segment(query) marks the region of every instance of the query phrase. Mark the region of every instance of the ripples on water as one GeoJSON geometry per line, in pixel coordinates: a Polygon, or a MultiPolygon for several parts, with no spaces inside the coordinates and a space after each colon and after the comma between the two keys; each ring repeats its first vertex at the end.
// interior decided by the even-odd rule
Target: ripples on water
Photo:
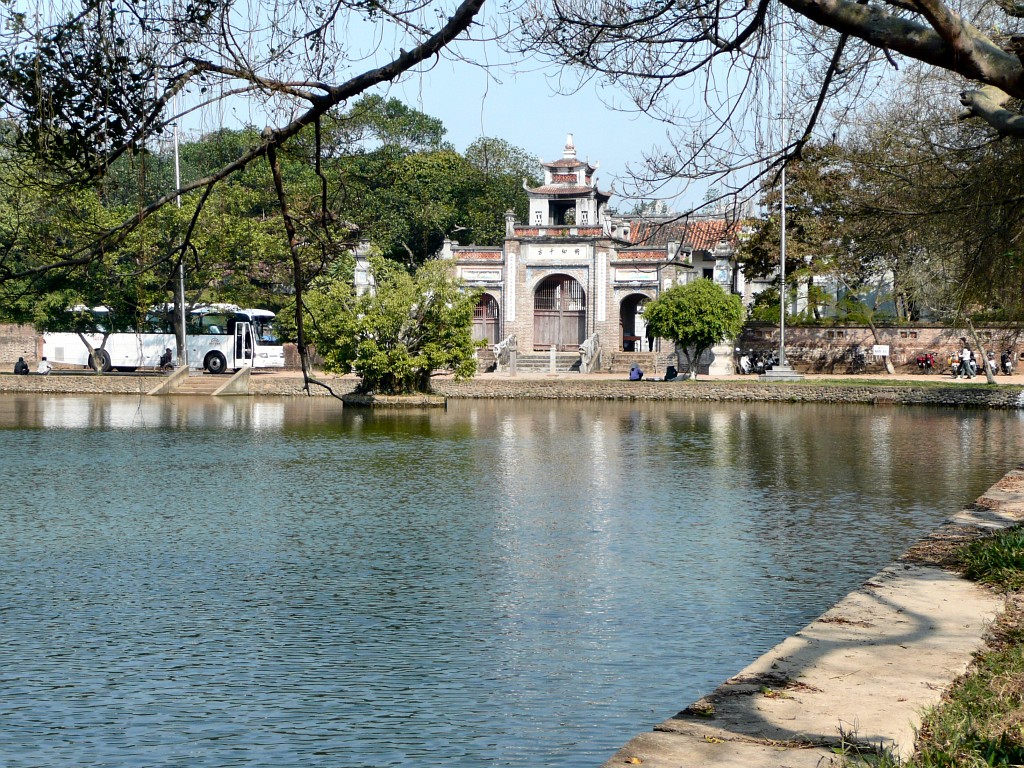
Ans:
{"type": "Polygon", "coordinates": [[[322,401],[235,400],[0,397],[0,649],[0,762],[9,766],[524,766],[597,766],[632,735],[675,713],[822,611],[1016,464],[1021,423],[1017,414],[826,407],[454,402],[447,413],[359,414],[322,401]]]}

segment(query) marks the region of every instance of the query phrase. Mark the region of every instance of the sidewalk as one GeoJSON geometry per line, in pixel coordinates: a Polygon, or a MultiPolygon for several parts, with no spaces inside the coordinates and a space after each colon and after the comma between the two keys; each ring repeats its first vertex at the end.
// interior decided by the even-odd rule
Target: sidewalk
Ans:
{"type": "MultiPolygon", "coordinates": [[[[836,374],[805,374],[805,379],[810,382],[826,382],[831,380],[847,382],[862,381],[876,383],[882,382],[919,383],[944,383],[953,386],[987,384],[985,374],[980,374],[971,379],[956,379],[948,373],[922,374],[916,371],[907,371],[890,375],[882,373],[836,374]]],[[[526,380],[541,379],[614,380],[628,380],[627,373],[598,373],[584,374],[574,371],[541,372],[537,371],[519,371],[514,378],[526,380]]],[[[757,374],[705,375],[697,376],[697,381],[735,381],[755,383],[760,380],[757,374]]],[[[1024,371],[1009,376],[1001,375],[994,376],[997,385],[1024,386],[1024,371]]],[[[477,373],[474,378],[483,379],[509,379],[510,375],[506,369],[499,372],[477,373]]],[[[665,371],[646,372],[645,381],[660,377],[665,371]]]]}
{"type": "Polygon", "coordinates": [[[649,768],[806,768],[841,764],[836,751],[845,745],[889,749],[902,758],[911,755],[924,708],[939,703],[942,693],[966,670],[976,652],[982,648],[985,629],[1003,608],[1003,598],[940,567],[934,552],[948,550],[949,542],[1024,521],[1024,469],[1013,470],[942,528],[812,622],[687,709],[628,742],[604,767],[641,763],[649,768]]]}

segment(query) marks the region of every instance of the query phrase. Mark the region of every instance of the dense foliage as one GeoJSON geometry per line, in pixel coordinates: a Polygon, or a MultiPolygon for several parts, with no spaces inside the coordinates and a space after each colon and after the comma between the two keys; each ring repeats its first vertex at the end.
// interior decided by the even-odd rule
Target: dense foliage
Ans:
{"type": "Polygon", "coordinates": [[[431,375],[449,372],[459,378],[472,376],[476,371],[475,347],[472,337],[472,320],[479,293],[466,290],[451,273],[450,262],[432,261],[420,266],[413,274],[378,257],[372,261],[376,289],[357,296],[348,280],[332,280],[311,290],[306,301],[310,317],[311,336],[326,370],[360,375],[360,392],[394,395],[429,391],[431,375]]]}
{"type": "MultiPolygon", "coordinates": [[[[199,192],[184,194],[181,207],[163,207],[105,250],[99,258],[76,259],[97,237],[145,202],[174,188],[174,156],[169,143],[152,152],[127,153],[114,162],[100,184],[68,191],[32,169],[42,167],[12,143],[0,148],[0,317],[50,328],[62,325],[64,309],[75,304],[117,306],[121,317],[136,319],[149,305],[171,301],[179,263],[185,263],[187,303],[215,300],[279,310],[290,303],[292,276],[287,237],[279,221],[273,177],[267,165],[249,165],[208,192],[195,220],[199,192]],[[189,244],[183,255],[174,248],[185,239],[189,244]]],[[[326,120],[319,137],[326,156],[315,169],[312,130],[278,153],[282,177],[291,194],[291,216],[303,245],[299,252],[305,279],[351,274],[351,249],[358,240],[371,240],[383,255],[413,268],[434,256],[446,237],[465,244],[498,245],[504,236],[504,212],[510,208],[525,216],[528,202],[520,181],[537,170],[525,152],[497,139],[480,138],[462,156],[443,141],[445,127],[437,120],[394,100],[371,96],[326,120]],[[328,221],[321,216],[322,180],[326,180],[328,221]]],[[[205,177],[258,137],[252,130],[223,130],[180,144],[180,171],[183,182],[205,177]]]]}
{"type": "Polygon", "coordinates": [[[647,322],[649,332],[656,336],[674,341],[686,359],[690,371],[695,377],[697,362],[705,351],[724,340],[736,337],[742,328],[744,314],[740,297],[725,292],[719,285],[708,279],[701,279],[687,284],[674,286],[646,305],[643,314],[647,322]]]}

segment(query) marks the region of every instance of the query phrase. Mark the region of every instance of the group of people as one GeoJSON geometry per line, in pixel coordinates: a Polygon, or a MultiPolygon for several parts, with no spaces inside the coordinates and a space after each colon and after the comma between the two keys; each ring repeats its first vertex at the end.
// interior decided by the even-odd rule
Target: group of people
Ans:
{"type": "MultiPolygon", "coordinates": [[[[14,374],[19,375],[28,375],[30,372],[30,367],[23,357],[19,357],[14,367],[14,374]]],[[[42,375],[49,374],[52,369],[52,365],[44,355],[38,365],[36,373],[42,375]]]]}
{"type": "MultiPolygon", "coordinates": [[[[639,381],[643,379],[644,373],[638,364],[634,363],[630,369],[629,376],[629,381],[639,381]]],[[[667,365],[665,376],[660,380],[668,381],[672,381],[678,378],[679,374],[675,366],[667,365]]],[[[654,378],[653,381],[657,381],[660,379],[654,378]]]]}
{"type": "MultiPolygon", "coordinates": [[[[965,337],[961,337],[959,351],[954,350],[950,357],[950,362],[953,375],[956,379],[965,378],[969,379],[977,375],[980,367],[974,352],[970,347],[965,337]]],[[[1007,375],[1012,374],[1016,360],[1016,353],[1011,349],[1007,349],[1001,353],[998,366],[993,352],[988,352],[986,363],[993,375],[1000,373],[1007,375]]]]}
{"type": "MultiPolygon", "coordinates": [[[[159,370],[173,370],[172,353],[170,349],[166,348],[160,358],[158,366],[159,370]]],[[[28,375],[30,372],[30,367],[22,355],[14,365],[14,375],[28,375]]],[[[41,357],[36,373],[40,375],[45,375],[50,373],[53,368],[52,364],[48,360],[46,356],[41,357]]]]}

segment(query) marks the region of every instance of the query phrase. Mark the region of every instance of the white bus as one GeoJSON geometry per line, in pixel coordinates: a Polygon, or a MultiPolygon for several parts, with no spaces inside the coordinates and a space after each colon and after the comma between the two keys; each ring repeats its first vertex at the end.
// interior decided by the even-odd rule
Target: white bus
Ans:
{"type": "MultiPolygon", "coordinates": [[[[227,304],[196,308],[190,314],[186,329],[186,348],[190,367],[218,374],[243,368],[284,368],[284,349],[274,330],[274,312],[257,309],[239,309],[227,304]]],[[[85,335],[94,348],[98,348],[103,370],[133,371],[140,367],[158,367],[165,350],[170,350],[172,364],[177,366],[176,337],[166,317],[153,312],[146,320],[145,327],[135,332],[111,333],[104,342],[102,333],[89,333],[85,335]]],[[[51,363],[95,367],[87,346],[76,332],[48,332],[43,334],[43,354],[51,363]]],[[[100,315],[106,308],[96,308],[93,312],[100,315]]]]}

